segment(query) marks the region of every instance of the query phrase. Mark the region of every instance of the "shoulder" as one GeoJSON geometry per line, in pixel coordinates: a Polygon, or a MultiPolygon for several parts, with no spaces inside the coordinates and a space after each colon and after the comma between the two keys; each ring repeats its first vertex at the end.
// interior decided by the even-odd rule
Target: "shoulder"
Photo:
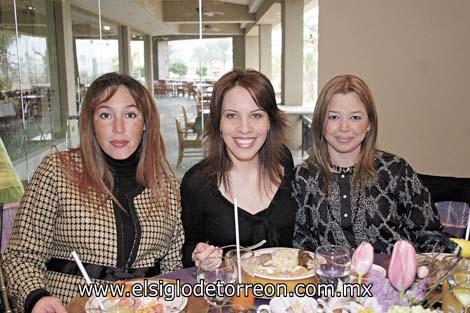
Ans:
{"type": "Polygon", "coordinates": [[[295,182],[308,181],[312,182],[317,181],[317,185],[321,171],[317,166],[306,161],[305,161],[295,167],[291,175],[291,180],[295,182]]]}
{"type": "Polygon", "coordinates": [[[394,154],[387,152],[383,151],[379,151],[374,155],[374,160],[377,172],[377,173],[386,172],[392,175],[407,173],[414,173],[412,166],[403,158],[394,154]]]}
{"type": "Polygon", "coordinates": [[[286,176],[290,174],[292,171],[294,167],[294,163],[291,151],[289,149],[286,145],[283,144],[280,149],[280,154],[281,158],[280,162],[282,167],[284,168],[284,172],[286,176]]]}
{"type": "Polygon", "coordinates": [[[196,164],[187,171],[184,175],[181,182],[181,186],[184,187],[189,185],[190,186],[202,186],[207,185],[209,178],[207,175],[208,162],[204,159],[196,164]]]}
{"type": "Polygon", "coordinates": [[[78,166],[81,164],[80,157],[79,153],[72,151],[63,151],[61,152],[57,152],[46,155],[41,162],[36,171],[42,172],[46,171],[51,171],[54,175],[60,174],[60,170],[69,168],[73,166],[78,166]]]}

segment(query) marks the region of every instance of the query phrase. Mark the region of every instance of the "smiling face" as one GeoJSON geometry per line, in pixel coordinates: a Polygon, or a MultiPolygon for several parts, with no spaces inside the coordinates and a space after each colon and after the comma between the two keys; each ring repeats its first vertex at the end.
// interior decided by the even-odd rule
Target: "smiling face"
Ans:
{"type": "Polygon", "coordinates": [[[330,159],[334,164],[341,166],[350,166],[354,165],[361,149],[361,145],[366,135],[370,128],[367,112],[364,105],[355,92],[350,92],[345,94],[339,93],[334,95],[328,107],[327,118],[325,129],[325,138],[327,142],[330,159]]]}
{"type": "Polygon", "coordinates": [[[122,160],[126,159],[134,153],[140,144],[142,137],[144,125],[144,119],[134,100],[126,87],[120,86],[112,97],[108,100],[98,105],[95,110],[93,118],[93,124],[97,140],[102,150],[113,159],[122,160]]]}
{"type": "Polygon", "coordinates": [[[232,162],[258,162],[258,154],[266,139],[269,131],[270,123],[268,113],[259,108],[248,91],[244,88],[236,85],[225,94],[222,105],[222,114],[220,122],[220,128],[227,152],[232,162]]]}

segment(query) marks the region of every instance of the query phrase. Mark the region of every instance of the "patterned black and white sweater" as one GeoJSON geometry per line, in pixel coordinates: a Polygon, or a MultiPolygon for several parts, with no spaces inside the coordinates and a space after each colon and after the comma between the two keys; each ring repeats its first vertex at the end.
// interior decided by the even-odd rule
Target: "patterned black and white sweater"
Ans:
{"type": "MultiPolygon", "coordinates": [[[[60,153],[46,156],[36,171],[29,185],[17,214],[12,235],[5,256],[3,265],[8,285],[9,295],[13,301],[16,313],[23,311],[26,299],[34,291],[44,289],[54,296],[59,297],[65,305],[74,297],[78,295],[78,284],[86,283],[80,275],[71,275],[46,269],[46,263],[52,259],[73,260],[70,253],[75,249],[83,263],[94,264],[113,268],[118,266],[119,237],[112,200],[103,203],[92,193],[93,201],[83,196],[76,185],[71,183],[62,169],[60,153]]],[[[176,179],[172,182],[165,182],[168,192],[167,196],[168,200],[155,202],[150,190],[146,188],[133,198],[133,204],[139,223],[139,242],[130,269],[148,268],[154,266],[156,260],[161,260],[160,264],[162,273],[176,270],[182,267],[181,258],[181,250],[184,239],[178,185],[176,179]]],[[[73,159],[80,165],[80,155],[74,152],[60,152],[73,159]]]]}
{"type": "Polygon", "coordinates": [[[332,173],[327,195],[323,190],[320,167],[304,162],[296,167],[291,181],[293,197],[297,205],[296,222],[293,240],[293,246],[313,251],[319,246],[326,244],[334,244],[354,248],[364,241],[369,242],[373,245],[376,253],[391,253],[395,242],[401,239],[410,240],[420,252],[433,251],[437,242],[439,250],[452,249],[453,245],[447,238],[443,232],[437,211],[431,201],[430,194],[427,189],[421,182],[413,169],[404,159],[385,152],[377,152],[374,160],[377,173],[375,177],[366,183],[365,189],[360,187],[352,188],[353,171],[346,171],[342,173],[332,173]]]}

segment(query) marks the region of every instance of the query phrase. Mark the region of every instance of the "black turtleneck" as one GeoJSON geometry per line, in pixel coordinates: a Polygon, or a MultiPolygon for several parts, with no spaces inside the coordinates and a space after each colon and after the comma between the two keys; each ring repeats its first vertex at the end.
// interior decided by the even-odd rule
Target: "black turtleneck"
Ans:
{"type": "Polygon", "coordinates": [[[118,255],[117,268],[128,269],[135,259],[140,239],[140,224],[136,214],[133,202],[134,197],[140,193],[144,188],[137,183],[136,176],[136,172],[140,153],[138,148],[130,157],[124,160],[116,160],[105,154],[105,158],[113,175],[114,183],[113,194],[125,210],[124,210],[115,203],[113,204],[116,222],[118,255]]]}

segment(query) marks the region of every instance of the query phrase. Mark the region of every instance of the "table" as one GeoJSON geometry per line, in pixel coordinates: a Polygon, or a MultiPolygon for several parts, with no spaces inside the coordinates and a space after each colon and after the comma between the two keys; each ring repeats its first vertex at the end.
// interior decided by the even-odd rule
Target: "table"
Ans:
{"type": "MultiPolygon", "coordinates": [[[[171,282],[177,279],[190,283],[195,283],[196,281],[195,277],[190,273],[193,273],[195,269],[193,268],[185,269],[156,277],[154,279],[167,281],[171,282]]],[[[188,298],[188,302],[184,311],[184,312],[189,313],[198,313],[207,311],[209,307],[208,303],[206,302],[204,298],[192,296],[188,298]]],[[[66,309],[68,313],[85,313],[85,305],[88,300],[88,297],[77,297],[70,302],[67,306],[66,309]]]]}
{"type": "MultiPolygon", "coordinates": [[[[176,280],[180,280],[191,284],[196,283],[195,271],[195,267],[191,267],[180,270],[155,277],[155,279],[160,279],[172,281],[176,280]]],[[[185,313],[196,313],[203,312],[209,308],[209,306],[204,298],[191,296],[188,300],[188,304],[185,309],[185,313]]],[[[86,302],[89,299],[86,297],[77,297],[68,304],[67,309],[67,313],[85,313],[84,307],[86,302]]],[[[374,263],[381,265],[387,268],[390,257],[389,255],[380,254],[376,254],[374,259],[374,263]]],[[[268,304],[270,300],[262,299],[255,299],[255,306],[258,306],[262,304],[268,304]]]]}

